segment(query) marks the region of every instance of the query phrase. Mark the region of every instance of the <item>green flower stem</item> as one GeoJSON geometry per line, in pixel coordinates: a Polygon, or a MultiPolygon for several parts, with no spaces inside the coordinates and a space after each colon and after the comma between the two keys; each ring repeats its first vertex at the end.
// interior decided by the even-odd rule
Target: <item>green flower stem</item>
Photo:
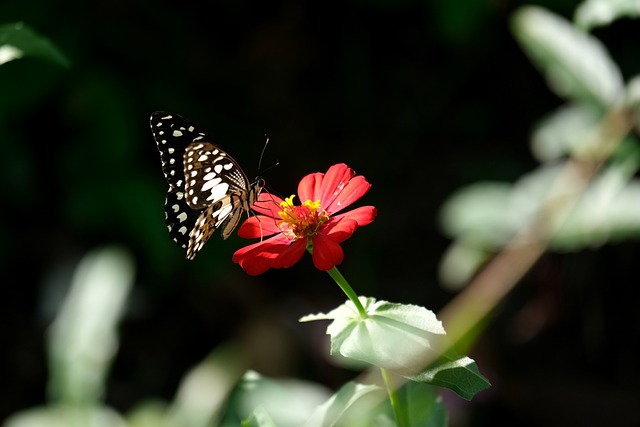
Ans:
{"type": "Polygon", "coordinates": [[[391,374],[384,368],[380,368],[381,374],[385,384],[389,397],[390,403],[394,413],[396,419],[396,423],[397,427],[403,427],[408,426],[408,422],[405,410],[403,410],[402,406],[399,399],[398,394],[393,384],[391,374]]]}
{"type": "MultiPolygon", "coordinates": [[[[327,271],[327,272],[334,280],[343,291],[353,303],[356,307],[358,311],[361,318],[365,320],[368,316],[366,311],[362,305],[357,295],[344,277],[335,266],[333,268],[327,271]]],[[[313,254],[313,248],[312,243],[310,238],[307,244],[307,251],[311,254],[313,254]]]]}
{"type": "Polygon", "coordinates": [[[327,271],[327,272],[334,280],[343,291],[353,303],[356,307],[362,319],[366,319],[368,315],[366,311],[362,305],[357,295],[344,277],[335,266],[333,268],[327,271]]]}

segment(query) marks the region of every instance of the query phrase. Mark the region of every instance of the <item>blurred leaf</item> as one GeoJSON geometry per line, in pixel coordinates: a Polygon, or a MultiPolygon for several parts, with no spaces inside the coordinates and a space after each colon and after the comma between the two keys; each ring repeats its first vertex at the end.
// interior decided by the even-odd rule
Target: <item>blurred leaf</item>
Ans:
{"type": "Polygon", "coordinates": [[[239,426],[243,420],[247,420],[257,408],[262,408],[278,427],[299,427],[319,405],[327,399],[330,394],[324,387],[317,384],[291,379],[281,379],[277,380],[266,378],[253,371],[248,371],[238,384],[230,397],[225,411],[224,418],[220,425],[224,427],[239,426]]]}
{"type": "MultiPolygon", "coordinates": [[[[408,425],[412,427],[444,427],[448,425],[448,412],[442,401],[442,398],[435,392],[434,387],[423,383],[415,382],[409,382],[398,390],[398,397],[402,406],[406,411],[408,420],[408,425]]],[[[386,403],[388,416],[393,417],[393,411],[388,400],[384,402],[386,403]]]]}
{"type": "Polygon", "coordinates": [[[574,17],[574,21],[577,26],[587,31],[595,27],[607,25],[618,19],[627,17],[630,18],[636,18],[640,16],[640,0],[586,0],[577,7],[574,17]]]}
{"type": "Polygon", "coordinates": [[[122,249],[114,247],[109,247],[88,253],[80,262],[75,272],[69,292],[51,328],[49,340],[50,374],[50,393],[52,398],[59,402],[79,404],[96,404],[102,395],[108,368],[116,351],[118,340],[116,326],[121,314],[134,278],[134,266],[130,255],[122,249]]]}
{"type": "Polygon", "coordinates": [[[640,132],[640,75],[631,78],[627,86],[626,99],[626,103],[632,112],[633,116],[634,125],[636,132],[640,132]]]}
{"type": "Polygon", "coordinates": [[[248,419],[242,422],[242,427],[275,427],[277,426],[274,422],[270,417],[267,412],[263,407],[257,407],[248,419]]]}
{"type": "Polygon", "coordinates": [[[640,236],[640,181],[630,179],[638,169],[639,160],[637,156],[629,156],[608,166],[591,184],[558,232],[551,241],[551,247],[558,250],[577,250],[589,247],[595,247],[621,239],[640,236]]]}
{"type": "Polygon", "coordinates": [[[446,200],[440,211],[440,223],[445,233],[450,236],[463,236],[470,242],[476,241],[481,243],[489,242],[493,245],[502,245],[511,237],[511,230],[514,226],[508,226],[507,207],[511,192],[511,184],[498,182],[480,182],[458,190],[446,200]]]}
{"type": "Polygon", "coordinates": [[[560,171],[560,165],[546,164],[523,176],[513,185],[505,183],[484,183],[474,184],[459,190],[444,203],[441,215],[443,227],[448,234],[457,239],[461,239],[479,248],[494,250],[507,243],[517,231],[529,224],[537,216],[541,204],[560,171]]]}
{"type": "Polygon", "coordinates": [[[624,86],[621,74],[617,66],[611,59],[604,45],[597,39],[573,27],[569,21],[542,8],[531,6],[527,6],[519,9],[514,15],[512,21],[512,31],[524,50],[537,67],[545,74],[549,85],[558,95],[579,102],[591,103],[605,110],[619,104],[622,100],[624,86]]]}
{"type": "Polygon", "coordinates": [[[377,414],[373,412],[373,408],[379,406],[380,402],[386,399],[386,392],[381,387],[374,385],[366,385],[353,382],[348,382],[340,388],[341,389],[315,410],[307,422],[303,424],[303,427],[318,427],[341,426],[366,427],[373,427],[378,425],[373,420],[377,414]]]}
{"type": "Polygon", "coordinates": [[[485,245],[475,242],[463,237],[453,242],[447,249],[440,262],[438,275],[439,280],[446,289],[453,291],[459,290],[464,285],[465,285],[492,253],[485,245]]]}
{"type": "Polygon", "coordinates": [[[44,408],[36,408],[24,411],[14,415],[5,420],[3,426],[6,427],[126,427],[127,425],[118,413],[109,408],[97,406],[79,407],[70,405],[68,406],[52,406],[44,408]]]}
{"type": "Polygon", "coordinates": [[[557,160],[569,154],[580,154],[595,150],[594,144],[598,146],[601,142],[592,137],[603,115],[595,109],[583,104],[568,104],[557,109],[542,120],[536,127],[532,136],[531,148],[534,155],[540,162],[548,162],[557,160]]]}
{"type": "Polygon", "coordinates": [[[138,404],[126,414],[127,427],[179,427],[169,421],[168,412],[168,406],[165,402],[157,401],[145,401],[145,402],[138,404]]]}
{"type": "Polygon", "coordinates": [[[69,67],[70,63],[66,57],[47,39],[41,36],[29,27],[20,22],[8,24],[0,25],[0,64],[26,56],[35,57],[49,61],[65,67],[69,67]]]}
{"type": "Polygon", "coordinates": [[[245,372],[247,363],[242,356],[240,351],[231,346],[224,346],[217,349],[208,357],[186,375],[179,388],[173,405],[169,412],[174,425],[187,425],[191,427],[203,427],[211,425],[213,421],[218,419],[223,410],[223,406],[232,390],[245,372]]]}

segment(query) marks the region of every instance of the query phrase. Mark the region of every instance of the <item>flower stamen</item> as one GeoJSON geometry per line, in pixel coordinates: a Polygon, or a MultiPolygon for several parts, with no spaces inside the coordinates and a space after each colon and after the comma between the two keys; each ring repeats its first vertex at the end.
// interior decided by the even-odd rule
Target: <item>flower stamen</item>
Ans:
{"type": "Polygon", "coordinates": [[[293,199],[296,195],[292,195],[279,204],[282,210],[277,213],[281,219],[276,223],[284,235],[290,240],[296,240],[300,238],[305,238],[312,237],[317,234],[319,228],[329,220],[329,214],[321,207],[320,200],[313,201],[307,200],[302,204],[297,206],[293,204],[293,199]]]}

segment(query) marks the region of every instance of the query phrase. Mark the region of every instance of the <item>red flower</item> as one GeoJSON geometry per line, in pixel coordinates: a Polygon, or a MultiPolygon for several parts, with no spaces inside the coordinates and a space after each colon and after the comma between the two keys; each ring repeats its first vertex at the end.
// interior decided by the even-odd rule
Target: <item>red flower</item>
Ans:
{"type": "Polygon", "coordinates": [[[314,264],[319,270],[329,270],[343,261],[343,252],[340,243],[349,238],[358,227],[371,223],[377,214],[376,208],[372,206],[364,206],[335,216],[335,214],[350,205],[364,195],[371,186],[363,176],[354,176],[355,172],[344,164],[330,166],[326,174],[316,173],[305,176],[298,185],[298,195],[302,205],[293,205],[294,194],[284,200],[271,194],[261,193],[253,208],[259,214],[246,220],[240,228],[238,234],[245,238],[261,238],[274,235],[269,238],[245,247],[235,252],[233,258],[249,275],[258,275],[271,268],[290,267],[298,261],[309,246],[314,264]]]}

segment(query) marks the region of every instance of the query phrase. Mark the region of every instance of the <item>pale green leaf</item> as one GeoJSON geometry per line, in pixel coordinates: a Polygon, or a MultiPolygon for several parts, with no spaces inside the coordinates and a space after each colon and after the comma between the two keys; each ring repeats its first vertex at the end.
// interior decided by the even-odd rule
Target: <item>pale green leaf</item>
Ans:
{"type": "Polygon", "coordinates": [[[622,18],[636,18],[640,16],[640,0],[586,0],[577,7],[574,17],[574,21],[581,29],[589,30],[595,27],[611,24],[614,20],[622,18]]]}
{"type": "Polygon", "coordinates": [[[69,292],[55,320],[50,329],[49,350],[51,378],[49,388],[54,400],[65,403],[82,404],[98,403],[102,395],[107,371],[117,349],[118,339],[116,327],[123,311],[126,300],[134,278],[134,265],[130,254],[124,250],[116,247],[109,247],[88,253],[80,262],[75,272],[69,292]]]}
{"type": "Polygon", "coordinates": [[[109,408],[100,406],[92,406],[57,405],[53,406],[34,408],[20,412],[11,416],[4,421],[3,427],[127,427],[125,422],[118,413],[109,408]]]}
{"type": "Polygon", "coordinates": [[[439,264],[438,274],[439,280],[443,287],[452,291],[457,291],[470,280],[470,279],[486,261],[492,253],[486,246],[463,237],[454,241],[446,250],[439,264]]]}
{"type": "Polygon", "coordinates": [[[267,411],[263,406],[258,406],[254,411],[248,419],[242,422],[242,427],[277,427],[276,423],[272,420],[267,411]]]}
{"type": "MultiPolygon", "coordinates": [[[[433,386],[423,383],[410,381],[397,391],[398,397],[403,410],[406,415],[408,426],[415,427],[444,427],[448,426],[448,413],[441,396],[436,393],[433,386]]],[[[385,403],[389,416],[393,417],[393,411],[388,400],[385,403]]]]}
{"type": "Polygon", "coordinates": [[[248,371],[237,385],[229,399],[225,411],[224,418],[219,425],[223,427],[238,426],[243,420],[247,420],[256,409],[260,407],[267,413],[272,421],[280,427],[297,427],[301,425],[308,419],[310,414],[321,404],[328,399],[331,394],[325,387],[318,384],[292,379],[274,379],[266,378],[253,371],[248,371]]]}
{"type": "Polygon", "coordinates": [[[301,321],[324,320],[333,320],[326,330],[331,338],[331,354],[364,362],[393,372],[416,381],[426,381],[429,375],[424,372],[434,373],[430,378],[435,380],[450,379],[459,379],[462,384],[452,384],[441,380],[437,384],[451,389],[466,398],[487,387],[488,383],[477,371],[471,359],[465,358],[451,358],[442,353],[442,348],[446,347],[445,332],[442,325],[433,312],[419,306],[377,301],[373,298],[358,297],[366,311],[367,317],[362,319],[351,300],[328,313],[305,316],[301,321]],[[425,366],[431,366],[430,371],[424,371],[425,366]],[[466,370],[463,375],[461,368],[466,370]],[[451,374],[454,370],[458,375],[451,374]]]}
{"type": "Polygon", "coordinates": [[[365,385],[352,382],[348,382],[336,393],[314,411],[303,427],[328,427],[339,426],[362,427],[371,427],[376,426],[373,420],[377,415],[372,411],[387,397],[384,389],[374,385],[365,385]]]}
{"type": "Polygon", "coordinates": [[[368,315],[365,319],[361,318],[353,303],[349,301],[327,314],[304,316],[300,321],[323,320],[333,320],[326,330],[331,337],[331,354],[361,361],[398,372],[414,372],[420,369],[425,358],[432,357],[434,341],[444,336],[445,332],[440,321],[438,321],[434,313],[422,307],[411,305],[396,304],[383,301],[377,301],[373,298],[359,297],[368,315]]]}
{"type": "Polygon", "coordinates": [[[188,372],[182,381],[170,410],[170,417],[175,425],[187,425],[191,427],[205,427],[211,425],[212,421],[218,419],[223,411],[228,396],[246,371],[247,362],[239,350],[232,346],[223,346],[213,351],[208,357],[188,372]]]}
{"type": "Polygon", "coordinates": [[[0,64],[26,56],[38,58],[49,61],[68,68],[70,64],[68,60],[48,39],[37,34],[34,30],[20,22],[8,24],[0,25],[0,64]]]}
{"type": "Polygon", "coordinates": [[[551,241],[551,248],[558,250],[578,250],[588,247],[593,248],[608,243],[632,237],[640,237],[640,180],[630,180],[638,167],[638,159],[630,156],[622,162],[615,162],[605,169],[591,184],[551,241]]]}
{"type": "Polygon", "coordinates": [[[611,58],[605,47],[600,41],[576,28],[567,20],[540,7],[528,6],[519,9],[514,15],[512,22],[512,29],[515,37],[537,67],[543,72],[551,88],[560,96],[579,102],[594,104],[604,110],[617,106],[623,101],[624,85],[620,71],[611,58]]]}
{"type": "Polygon", "coordinates": [[[558,160],[568,155],[575,154],[579,155],[598,148],[593,146],[601,142],[592,137],[602,117],[601,112],[584,104],[567,104],[554,111],[537,124],[531,139],[531,148],[534,155],[540,162],[548,162],[558,160]]]}
{"type": "Polygon", "coordinates": [[[511,184],[498,182],[479,182],[458,190],[448,198],[442,207],[439,215],[442,228],[447,235],[454,237],[464,236],[467,241],[496,246],[504,244],[512,235],[507,231],[514,227],[506,223],[511,219],[505,214],[508,205],[511,192],[511,184]]]}

